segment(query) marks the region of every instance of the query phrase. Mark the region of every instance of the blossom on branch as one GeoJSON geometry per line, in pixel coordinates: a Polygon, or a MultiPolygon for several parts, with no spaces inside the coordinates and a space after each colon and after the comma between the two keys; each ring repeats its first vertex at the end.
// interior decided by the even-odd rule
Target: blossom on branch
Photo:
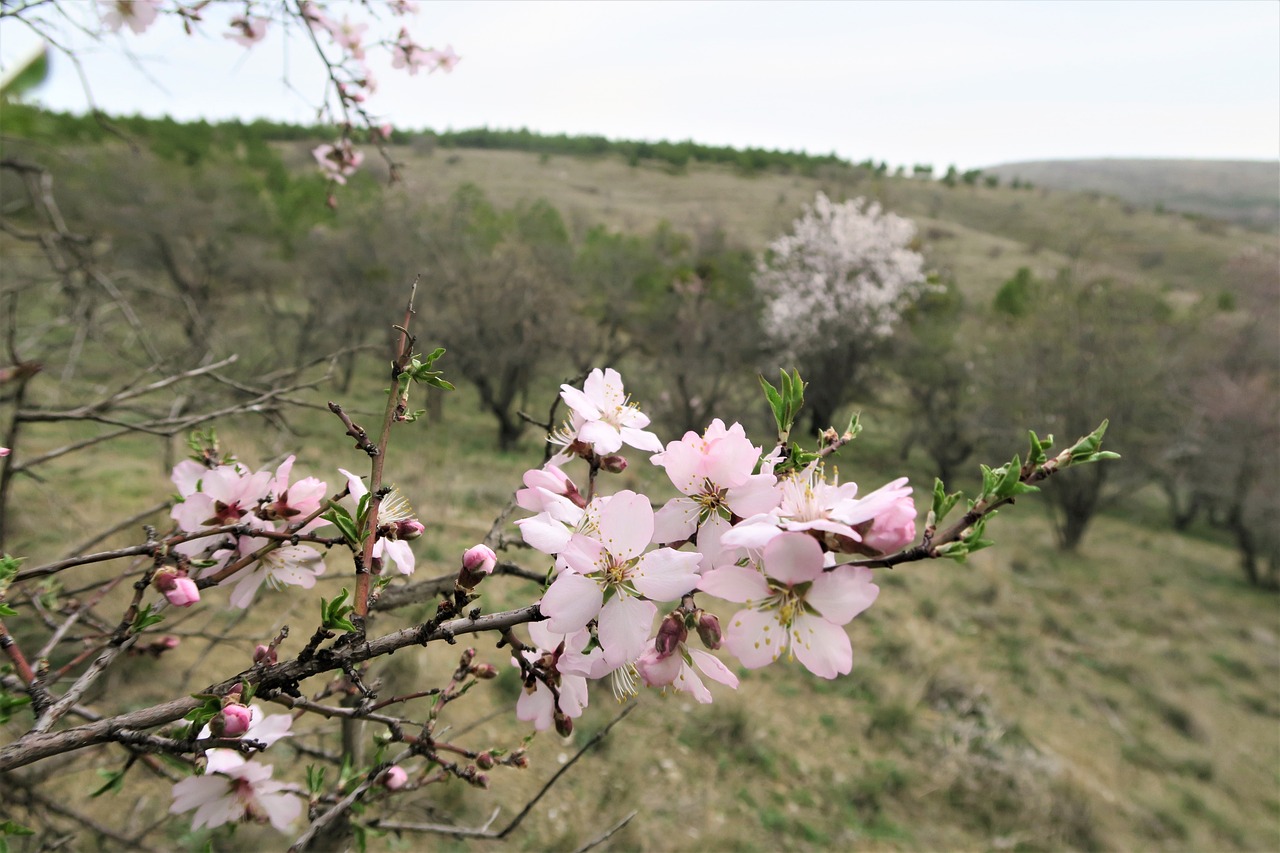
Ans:
{"type": "Polygon", "coordinates": [[[169,810],[172,815],[194,810],[193,829],[204,827],[214,828],[221,825],[246,820],[269,821],[275,829],[284,832],[302,813],[302,803],[295,795],[287,792],[288,784],[271,780],[273,767],[246,760],[232,752],[233,760],[229,759],[217,773],[190,777],[173,785],[173,802],[169,810]]]}
{"type": "Polygon", "coordinates": [[[816,539],[804,533],[784,532],[772,539],[764,548],[760,567],[735,565],[715,569],[703,575],[698,588],[723,599],[748,605],[731,617],[724,639],[726,647],[748,668],[760,668],[778,659],[787,650],[814,674],[827,679],[850,672],[852,665],[852,648],[843,626],[873,603],[879,591],[866,567],[839,566],[824,572],[824,555],[816,539]]]}
{"type": "Polygon", "coordinates": [[[117,32],[126,25],[134,34],[141,34],[157,19],[161,5],[160,0],[102,0],[99,4],[102,14],[102,23],[108,31],[117,32]]]}
{"type": "Polygon", "coordinates": [[[568,452],[574,444],[582,445],[601,456],[618,452],[624,443],[635,448],[651,452],[660,452],[664,449],[656,435],[643,429],[650,424],[650,419],[626,395],[619,372],[611,368],[601,371],[598,367],[589,374],[581,390],[565,384],[561,386],[561,397],[572,411],[570,423],[553,441],[567,448],[552,461],[565,461],[572,456],[568,452]]]}

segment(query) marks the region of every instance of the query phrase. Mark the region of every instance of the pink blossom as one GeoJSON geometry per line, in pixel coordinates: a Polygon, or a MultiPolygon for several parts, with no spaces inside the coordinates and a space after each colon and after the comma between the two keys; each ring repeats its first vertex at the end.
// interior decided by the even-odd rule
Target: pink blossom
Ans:
{"type": "MultiPolygon", "coordinates": [[[[407,538],[415,538],[422,533],[415,525],[419,524],[407,499],[393,487],[383,498],[379,508],[377,539],[372,550],[372,557],[385,563],[392,562],[403,575],[411,575],[415,568],[415,557],[409,542],[399,537],[402,530],[410,534],[407,538]]],[[[360,477],[344,469],[338,469],[347,479],[349,493],[357,506],[369,492],[360,477]]]]}
{"type": "Polygon", "coordinates": [[[593,619],[597,619],[599,641],[609,664],[615,668],[635,659],[643,650],[656,610],[653,601],[674,601],[697,585],[696,569],[700,556],[662,548],[644,554],[653,534],[653,513],[647,497],[627,490],[615,494],[600,510],[597,528],[586,535],[576,532],[559,556],[565,567],[545,593],[539,609],[548,619],[548,628],[555,633],[568,634],[584,628],[593,619]]]}
{"type": "Polygon", "coordinates": [[[4,447],[0,447],[0,457],[4,457],[10,455],[11,451],[10,448],[4,447]]]}
{"type": "MultiPolygon", "coordinates": [[[[270,492],[275,500],[266,507],[266,517],[284,520],[292,519],[298,516],[307,516],[318,510],[325,500],[328,492],[327,483],[314,477],[307,477],[290,485],[289,479],[295,459],[295,455],[290,455],[278,467],[270,486],[270,492]]],[[[308,531],[329,522],[317,519],[318,524],[314,522],[308,526],[308,531]]]]}
{"type": "Polygon", "coordinates": [[[327,178],[339,184],[345,184],[347,178],[354,174],[363,162],[364,155],[353,148],[349,140],[341,140],[335,144],[323,144],[312,150],[312,155],[327,178]]]}
{"type": "Polygon", "coordinates": [[[399,790],[407,784],[408,780],[408,774],[400,765],[394,765],[387,769],[382,779],[382,783],[387,789],[392,791],[399,790]]]}
{"type": "Polygon", "coordinates": [[[432,71],[441,70],[447,73],[451,72],[461,59],[454,51],[451,45],[447,45],[443,50],[431,50],[427,51],[428,57],[427,61],[433,63],[432,71]]]}
{"type": "Polygon", "coordinates": [[[286,793],[286,783],[271,781],[272,766],[245,760],[236,755],[237,762],[231,762],[216,774],[208,774],[184,779],[173,786],[173,802],[169,810],[172,815],[194,810],[193,828],[215,827],[244,820],[268,820],[275,829],[284,832],[302,813],[302,802],[291,793],[286,793]]]}
{"type": "Polygon", "coordinates": [[[907,480],[903,478],[894,481],[866,498],[870,499],[880,491],[889,490],[895,495],[890,503],[871,520],[859,526],[864,546],[877,554],[888,554],[898,551],[913,541],[916,533],[915,522],[917,511],[908,488],[904,494],[901,489],[907,480]]]}
{"type": "Polygon", "coordinates": [[[712,702],[713,697],[695,670],[694,666],[709,678],[736,689],[739,682],[730,670],[714,656],[699,649],[690,649],[685,643],[680,643],[674,652],[662,657],[656,648],[648,648],[636,662],[637,670],[647,687],[671,687],[677,691],[689,693],[700,703],[707,704],[712,702]]]}
{"type": "MultiPolygon", "coordinates": [[[[291,736],[290,728],[293,720],[290,714],[282,714],[266,715],[261,706],[255,703],[249,706],[247,726],[241,733],[241,739],[260,742],[265,749],[284,737],[291,736]]],[[[240,766],[245,760],[236,749],[213,748],[205,751],[206,762],[205,775],[223,772],[228,768],[240,766]]],[[[197,736],[202,739],[213,735],[211,724],[206,724],[197,736]]],[[[243,704],[234,707],[244,708],[243,704]]]]}
{"type": "Polygon", "coordinates": [[[364,33],[368,28],[368,23],[352,23],[346,15],[340,24],[329,20],[327,28],[331,34],[335,43],[350,54],[354,59],[363,59],[364,51],[361,41],[364,33]]]}
{"type": "Polygon", "coordinates": [[[663,449],[660,441],[653,433],[643,430],[651,422],[626,395],[620,375],[612,368],[602,371],[597,368],[590,373],[581,390],[565,385],[561,385],[561,397],[577,417],[569,422],[573,440],[589,446],[598,455],[614,454],[624,443],[641,450],[658,453],[663,449]]]}
{"type": "Polygon", "coordinates": [[[880,590],[871,581],[871,571],[864,567],[843,566],[824,572],[824,555],[817,541],[805,533],[783,532],[765,544],[760,568],[734,565],[717,568],[703,575],[699,587],[714,596],[749,605],[733,616],[725,633],[725,646],[748,668],[760,668],[778,659],[787,648],[813,673],[826,679],[850,672],[853,652],[843,626],[873,603],[880,590]]]}
{"type": "Polygon", "coordinates": [[[136,34],[141,34],[157,19],[161,6],[160,0],[101,0],[100,7],[105,10],[102,14],[103,25],[108,31],[117,32],[126,25],[136,34]]]}
{"type": "Polygon", "coordinates": [[[418,14],[419,10],[419,3],[415,0],[388,0],[388,5],[390,10],[394,15],[401,16],[409,16],[418,14]]]}
{"type": "MultiPolygon", "coordinates": [[[[264,554],[253,566],[252,570],[233,576],[236,585],[229,598],[229,602],[233,607],[247,608],[252,602],[260,586],[265,582],[271,589],[279,589],[285,586],[298,586],[305,589],[314,587],[316,580],[325,570],[322,554],[314,549],[301,545],[282,545],[264,554]]],[[[241,557],[254,553],[272,541],[261,537],[242,536],[239,540],[236,550],[241,557]]]]}
{"type": "MultiPolygon", "coordinates": [[[[559,701],[542,680],[535,679],[532,686],[526,686],[517,701],[516,712],[517,719],[534,724],[535,730],[543,731],[552,727],[557,712],[570,719],[579,717],[588,704],[587,679],[584,667],[593,673],[599,672],[600,655],[597,649],[593,655],[584,655],[583,650],[591,640],[589,632],[584,629],[567,635],[554,633],[545,623],[530,623],[529,628],[530,637],[537,650],[528,650],[522,653],[529,663],[542,662],[542,668],[557,685],[559,701]]],[[[513,659],[512,664],[519,666],[518,660],[513,659]]]]}
{"type": "Polygon", "coordinates": [[[392,47],[392,67],[396,69],[407,69],[410,75],[416,76],[419,69],[426,66],[433,58],[422,48],[413,41],[406,29],[401,29],[396,42],[392,47]]]}
{"type": "Polygon", "coordinates": [[[300,0],[298,8],[301,16],[312,30],[324,30],[332,32],[334,24],[312,0],[300,0]]]}
{"type": "MultiPolygon", "coordinates": [[[[210,470],[202,471],[198,480],[199,490],[185,496],[183,501],[173,507],[170,514],[184,531],[196,532],[207,527],[239,523],[252,513],[269,492],[272,474],[264,471],[251,474],[233,465],[223,465],[210,470]]],[[[194,471],[183,463],[176,467],[172,477],[181,490],[194,471]]]]}
{"type": "Polygon", "coordinates": [[[665,468],[672,482],[686,497],[670,500],[655,516],[655,542],[679,542],[687,539],[715,514],[725,518],[735,515],[741,518],[768,512],[778,505],[780,496],[775,486],[776,478],[770,473],[756,475],[752,473],[761,453],[760,448],[752,445],[739,423],[727,429],[721,420],[715,419],[702,436],[690,431],[679,441],[669,443],[665,451],[654,455],[650,461],[665,468]]]}
{"type": "Polygon", "coordinates": [[[497,559],[496,553],[486,545],[478,544],[466,550],[463,555],[462,564],[470,572],[483,575],[491,574],[496,565],[497,559]]]}
{"type": "Polygon", "coordinates": [[[250,47],[265,38],[269,18],[248,15],[234,16],[229,23],[232,31],[223,35],[228,38],[245,47],[250,47]]]}

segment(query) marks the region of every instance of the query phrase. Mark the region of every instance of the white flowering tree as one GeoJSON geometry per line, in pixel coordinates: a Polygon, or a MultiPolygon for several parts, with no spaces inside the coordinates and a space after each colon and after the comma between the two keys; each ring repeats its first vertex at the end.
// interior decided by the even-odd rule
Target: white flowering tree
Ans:
{"type": "Polygon", "coordinates": [[[760,262],[755,284],[765,299],[763,325],[767,336],[781,357],[798,368],[815,385],[807,400],[814,432],[829,425],[835,409],[866,382],[872,357],[900,320],[904,308],[927,288],[923,257],[911,248],[916,228],[910,220],[881,210],[879,205],[859,198],[836,204],[821,192],[793,224],[790,233],[772,241],[760,262]]]}

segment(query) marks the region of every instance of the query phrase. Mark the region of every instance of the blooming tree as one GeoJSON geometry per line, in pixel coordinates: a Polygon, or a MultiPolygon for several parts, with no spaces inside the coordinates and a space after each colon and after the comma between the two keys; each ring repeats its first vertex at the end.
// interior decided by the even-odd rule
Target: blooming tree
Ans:
{"type": "Polygon", "coordinates": [[[787,233],[770,243],[757,271],[756,284],[765,300],[763,326],[767,336],[782,358],[797,366],[815,385],[809,398],[814,431],[830,423],[836,407],[867,380],[871,357],[898,324],[904,308],[927,288],[923,256],[911,248],[916,228],[910,220],[882,210],[878,204],[860,198],[836,204],[820,192],[787,233]]]}

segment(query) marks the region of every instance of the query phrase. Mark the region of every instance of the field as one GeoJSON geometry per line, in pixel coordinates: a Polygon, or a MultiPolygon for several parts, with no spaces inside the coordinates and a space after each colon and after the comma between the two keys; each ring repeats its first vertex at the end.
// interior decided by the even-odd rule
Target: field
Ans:
{"type": "MultiPolygon", "coordinates": [[[[1002,512],[989,529],[998,545],[961,565],[939,560],[881,572],[878,603],[848,626],[856,655],[853,674],[827,683],[791,661],[747,672],[737,692],[717,688],[712,706],[651,693],[557,784],[513,837],[519,850],[574,850],[638,811],[601,850],[826,850],[1055,849],[1280,850],[1280,617],[1274,596],[1247,587],[1229,544],[1206,529],[1176,535],[1165,526],[1152,488],[1102,516],[1077,554],[1058,553],[1042,503],[1033,496],[1002,512]]],[[[836,170],[810,178],[767,173],[744,178],[727,168],[630,166],[619,158],[540,157],[516,152],[405,148],[405,182],[389,191],[431,204],[473,181],[501,206],[544,197],[559,209],[577,238],[596,223],[640,233],[665,220],[682,230],[719,229],[757,251],[820,189],[839,197],[868,196],[915,220],[930,264],[953,276],[967,299],[985,304],[1020,266],[1049,277],[1062,266],[1151,288],[1183,306],[1207,305],[1220,295],[1219,271],[1242,252],[1276,252],[1274,238],[1232,226],[1139,210],[1113,198],[1039,189],[957,187],[836,170]]],[[[530,433],[514,451],[497,452],[474,389],[465,385],[448,397],[441,417],[397,430],[389,470],[428,528],[415,545],[418,578],[452,574],[463,549],[479,539],[543,449],[530,433]]],[[[15,486],[14,550],[39,563],[56,557],[89,532],[152,504],[171,491],[161,459],[182,445],[139,436],[64,462],[15,486]]],[[[314,618],[316,598],[271,591],[235,630],[237,654],[212,641],[234,618],[217,606],[161,627],[185,638],[178,651],[107,685],[135,702],[199,688],[229,661],[290,623],[300,645],[314,618]]],[[[336,482],[338,469],[364,463],[323,403],[335,397],[365,422],[382,406],[380,358],[368,357],[345,396],[328,383],[298,395],[313,408],[295,410],[285,434],[244,418],[220,426],[223,444],[257,467],[300,448],[296,470],[336,482]]],[[[528,771],[493,770],[489,795],[454,784],[391,806],[389,819],[480,825],[499,807],[499,826],[620,709],[602,684],[570,739],[542,733],[532,741],[528,771]]],[[[867,431],[837,458],[842,478],[873,488],[901,471],[927,492],[930,468],[922,455],[897,460],[900,403],[890,394],[860,404],[867,431]]],[[[449,709],[451,725],[471,743],[511,747],[527,734],[512,712],[519,685],[505,652],[483,638],[478,654],[506,672],[449,709]]],[[[378,672],[383,696],[419,689],[454,667],[457,649],[438,645],[392,656],[378,672]]],[[[91,801],[91,815],[130,809],[134,829],[164,818],[168,785],[135,769],[122,792],[91,801]]],[[[120,768],[124,754],[103,752],[50,771],[69,790],[102,784],[96,771],[120,768]]],[[[528,603],[538,591],[526,582],[504,577],[482,586],[486,609],[528,603]]],[[[280,835],[245,825],[215,849],[279,848],[280,835]]],[[[341,554],[333,553],[315,594],[330,598],[351,579],[341,554]]],[[[607,489],[662,484],[661,471],[634,461],[607,489]]],[[[373,832],[370,849],[424,850],[423,837],[373,832]]],[[[76,436],[82,427],[32,432],[31,455],[76,436]]],[[[378,618],[370,631],[380,634],[428,615],[425,606],[378,618]]],[[[158,846],[198,849],[207,838],[175,826],[158,846]]],[[[285,741],[271,752],[278,767],[309,762],[285,741]]],[[[482,850],[491,842],[431,838],[430,848],[482,850]]],[[[70,590],[103,576],[110,568],[87,568],[63,580],[70,590]]],[[[511,550],[510,556],[536,572],[547,568],[531,551],[511,550]]],[[[530,406],[544,412],[556,388],[548,380],[530,406]]],[[[753,421],[748,428],[758,443],[769,440],[753,421]]],[[[307,156],[300,147],[286,152],[300,166],[307,156]]]]}

